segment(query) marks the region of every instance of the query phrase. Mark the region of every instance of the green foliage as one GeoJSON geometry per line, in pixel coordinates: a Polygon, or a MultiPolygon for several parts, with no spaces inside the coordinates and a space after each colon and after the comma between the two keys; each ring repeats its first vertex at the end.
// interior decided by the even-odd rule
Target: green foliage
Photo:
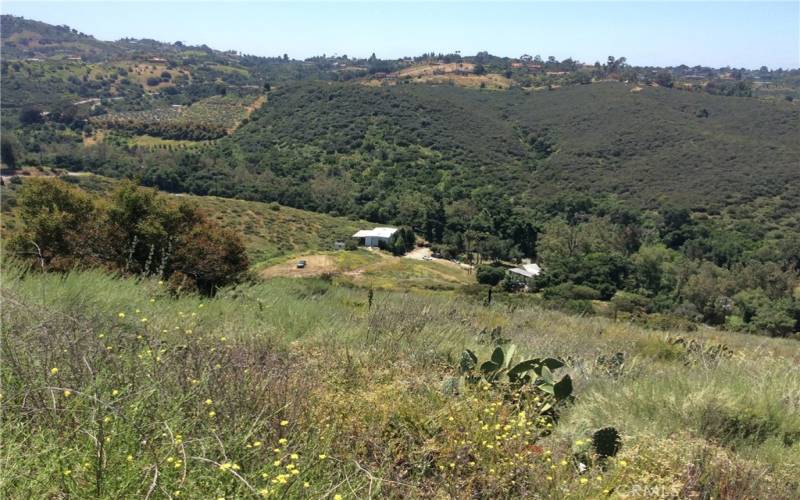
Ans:
{"type": "Polygon", "coordinates": [[[559,300],[599,300],[601,296],[600,292],[590,287],[583,285],[578,285],[571,283],[561,283],[561,284],[546,288],[543,291],[543,295],[546,299],[559,300]]]}
{"type": "Polygon", "coordinates": [[[19,143],[13,135],[4,133],[0,139],[0,162],[8,168],[15,169],[17,165],[19,153],[19,143]]]}
{"type": "Polygon", "coordinates": [[[191,279],[190,287],[206,294],[213,294],[219,287],[239,281],[249,266],[244,247],[237,233],[221,228],[215,223],[206,219],[194,208],[186,204],[174,206],[151,190],[139,188],[130,183],[123,184],[107,199],[94,199],[79,189],[54,179],[31,179],[23,185],[18,202],[22,226],[9,240],[9,250],[46,270],[67,271],[77,266],[99,266],[128,273],[168,277],[175,272],[181,272],[181,283],[191,279]]]}
{"type": "Polygon", "coordinates": [[[642,313],[646,312],[652,308],[652,301],[648,298],[638,294],[622,291],[617,291],[611,299],[610,302],[616,312],[637,313],[642,313]]]}
{"type": "MultiPolygon", "coordinates": [[[[247,105],[254,98],[247,99],[236,96],[213,96],[197,102],[186,108],[161,107],[143,111],[132,111],[106,114],[94,117],[90,120],[93,125],[100,127],[121,130],[140,135],[147,135],[178,140],[207,140],[222,137],[244,119],[247,113],[247,105]]],[[[162,80],[154,78],[156,85],[162,80]]]]}
{"type": "Polygon", "coordinates": [[[405,226],[400,228],[395,232],[393,233],[388,242],[387,250],[389,250],[394,256],[401,256],[413,249],[416,243],[416,236],[411,228],[405,226]]]}
{"type": "Polygon", "coordinates": [[[795,302],[787,298],[778,300],[770,301],[760,306],[756,311],[752,319],[751,327],[756,332],[765,332],[774,336],[787,336],[798,330],[798,322],[800,322],[800,309],[795,302]]]}
{"type": "Polygon", "coordinates": [[[502,267],[487,265],[479,265],[476,270],[476,279],[478,283],[494,286],[500,283],[501,280],[505,277],[506,269],[502,267]]]}
{"type": "Polygon", "coordinates": [[[568,373],[556,382],[553,371],[564,366],[563,361],[553,358],[537,358],[515,361],[516,347],[513,343],[504,347],[499,345],[495,347],[489,359],[481,362],[472,350],[466,350],[462,353],[459,365],[459,371],[464,382],[473,385],[481,383],[487,384],[504,393],[509,397],[521,403],[528,396],[528,392],[538,393],[540,398],[544,398],[544,402],[537,407],[540,413],[554,415],[557,406],[572,397],[573,387],[571,378],[568,373]]]}

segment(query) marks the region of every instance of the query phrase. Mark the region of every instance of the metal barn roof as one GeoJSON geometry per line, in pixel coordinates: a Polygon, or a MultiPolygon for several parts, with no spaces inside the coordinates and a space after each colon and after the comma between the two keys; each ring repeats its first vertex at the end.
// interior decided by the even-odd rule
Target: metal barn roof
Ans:
{"type": "Polygon", "coordinates": [[[360,230],[353,235],[353,237],[358,238],[374,237],[377,238],[390,238],[397,230],[397,228],[381,227],[375,227],[374,229],[368,230],[360,230]]]}

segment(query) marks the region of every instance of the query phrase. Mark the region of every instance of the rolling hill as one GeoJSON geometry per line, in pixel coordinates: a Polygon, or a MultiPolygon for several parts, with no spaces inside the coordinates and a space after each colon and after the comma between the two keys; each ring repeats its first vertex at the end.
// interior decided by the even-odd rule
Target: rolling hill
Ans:
{"type": "Polygon", "coordinates": [[[555,196],[567,189],[599,194],[609,192],[648,208],[666,200],[686,207],[712,209],[762,196],[791,195],[798,191],[797,159],[800,155],[800,109],[791,103],[767,102],[608,82],[535,92],[487,92],[448,86],[402,85],[374,88],[342,84],[308,84],[288,87],[273,93],[271,104],[252,116],[251,122],[231,137],[231,147],[243,153],[243,165],[260,173],[265,169],[289,181],[302,181],[321,167],[317,165],[282,173],[279,166],[292,162],[304,151],[316,151],[329,164],[341,164],[356,182],[359,193],[379,199],[383,184],[390,189],[439,189],[448,198],[458,198],[458,191],[493,183],[521,200],[555,196]],[[263,150],[278,158],[271,164],[264,162],[263,150]],[[348,158],[357,158],[363,161],[348,164],[348,158]]]}

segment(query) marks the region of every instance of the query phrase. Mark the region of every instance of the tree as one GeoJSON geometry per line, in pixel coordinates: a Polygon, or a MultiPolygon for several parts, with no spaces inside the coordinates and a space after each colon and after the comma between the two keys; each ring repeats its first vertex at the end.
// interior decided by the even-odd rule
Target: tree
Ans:
{"type": "Polygon", "coordinates": [[[479,283],[494,286],[498,284],[505,277],[505,268],[487,265],[480,265],[476,271],[476,278],[479,283]]]}
{"type": "Polygon", "coordinates": [[[392,234],[386,247],[386,249],[390,251],[397,256],[403,255],[412,249],[413,249],[416,243],[416,237],[412,229],[404,226],[400,228],[392,234]]]}
{"type": "Polygon", "coordinates": [[[121,272],[147,275],[158,274],[166,278],[176,273],[184,290],[190,289],[213,295],[219,287],[239,281],[249,265],[239,234],[220,228],[215,222],[205,219],[196,209],[185,203],[174,205],[151,190],[139,188],[131,183],[124,183],[109,199],[97,200],[79,189],[55,179],[34,178],[27,181],[21,190],[18,203],[22,227],[10,238],[9,249],[24,258],[43,263],[49,270],[65,271],[77,266],[99,266],[121,272]]]}
{"type": "Polygon", "coordinates": [[[10,169],[16,169],[18,160],[18,155],[19,143],[13,135],[7,133],[3,133],[0,139],[0,161],[10,169]]]}
{"type": "Polygon", "coordinates": [[[473,69],[473,73],[476,75],[483,75],[487,72],[485,68],[481,63],[475,65],[473,69]]]}
{"type": "Polygon", "coordinates": [[[669,88],[673,87],[673,79],[672,74],[668,71],[664,70],[660,71],[654,76],[653,81],[660,86],[669,88]]]}
{"type": "Polygon", "coordinates": [[[23,257],[28,256],[35,261],[41,260],[48,265],[55,259],[61,257],[58,268],[66,270],[71,267],[73,258],[82,253],[87,252],[91,253],[82,240],[90,232],[84,228],[94,213],[93,201],[80,190],[72,187],[59,180],[40,178],[32,178],[25,183],[20,192],[18,202],[20,217],[23,224],[22,230],[12,235],[9,242],[9,250],[23,257]]]}
{"type": "Polygon", "coordinates": [[[789,299],[782,299],[775,301],[769,301],[765,303],[758,308],[752,320],[752,328],[756,333],[761,332],[765,332],[773,336],[786,336],[797,330],[798,322],[798,307],[789,299]]]}
{"type": "Polygon", "coordinates": [[[221,287],[238,282],[249,265],[244,246],[237,234],[207,221],[203,221],[178,237],[176,243],[170,264],[171,271],[189,277],[200,292],[207,295],[212,295],[221,287]]]}
{"type": "Polygon", "coordinates": [[[19,116],[20,123],[24,126],[41,123],[45,121],[41,110],[36,108],[28,107],[21,110],[19,116]]]}

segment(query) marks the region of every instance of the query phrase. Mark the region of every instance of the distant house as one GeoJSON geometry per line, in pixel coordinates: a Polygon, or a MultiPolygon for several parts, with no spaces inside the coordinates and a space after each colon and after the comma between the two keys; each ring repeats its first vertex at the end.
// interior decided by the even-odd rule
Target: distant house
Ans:
{"type": "Polygon", "coordinates": [[[381,243],[387,244],[392,235],[397,231],[397,228],[381,227],[375,227],[374,229],[368,230],[360,230],[351,237],[359,239],[359,243],[367,247],[379,247],[381,243]]]}
{"type": "Polygon", "coordinates": [[[509,269],[508,272],[516,277],[526,279],[531,279],[535,278],[540,275],[542,271],[539,265],[534,263],[529,264],[524,264],[520,267],[514,268],[509,269]]]}

